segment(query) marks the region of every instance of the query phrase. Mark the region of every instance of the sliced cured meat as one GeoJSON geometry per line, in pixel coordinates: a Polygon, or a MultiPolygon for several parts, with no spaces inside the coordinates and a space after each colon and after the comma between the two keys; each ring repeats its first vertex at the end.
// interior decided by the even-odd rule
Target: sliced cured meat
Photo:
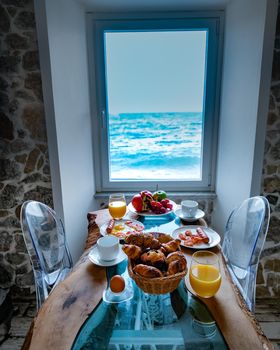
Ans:
{"type": "Polygon", "coordinates": [[[190,247],[194,245],[194,243],[191,237],[186,237],[186,238],[182,243],[183,245],[188,247],[189,245],[190,247]]]}
{"type": "Polygon", "coordinates": [[[184,232],[180,233],[178,236],[181,240],[181,244],[185,245],[183,246],[188,246],[190,247],[194,245],[197,245],[205,243],[209,243],[209,238],[202,228],[197,228],[196,231],[193,231],[189,229],[184,232]]]}
{"type": "Polygon", "coordinates": [[[209,243],[209,238],[203,230],[202,228],[197,228],[196,230],[197,234],[201,237],[204,243],[209,243]]]}
{"type": "Polygon", "coordinates": [[[184,233],[180,233],[179,236],[180,239],[183,240],[187,240],[187,238],[184,233]]]}

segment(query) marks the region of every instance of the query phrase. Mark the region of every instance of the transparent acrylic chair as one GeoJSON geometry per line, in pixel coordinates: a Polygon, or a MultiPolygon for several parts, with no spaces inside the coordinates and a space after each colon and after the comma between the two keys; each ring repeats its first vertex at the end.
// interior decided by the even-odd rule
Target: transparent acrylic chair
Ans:
{"type": "Polygon", "coordinates": [[[226,230],[222,246],[222,251],[226,261],[228,269],[234,282],[242,295],[249,309],[254,313],[255,301],[255,294],[257,270],[260,256],[266,237],[268,229],[270,217],[270,208],[269,203],[265,197],[257,196],[245,200],[240,207],[233,210],[228,219],[226,226],[226,230]]]}
{"type": "Polygon", "coordinates": [[[63,224],[57,217],[55,211],[46,205],[36,201],[25,201],[22,206],[20,219],[23,235],[32,266],[34,275],[36,291],[37,309],[39,309],[42,304],[54,287],[67,276],[73,265],[70,253],[67,246],[63,224]]]}

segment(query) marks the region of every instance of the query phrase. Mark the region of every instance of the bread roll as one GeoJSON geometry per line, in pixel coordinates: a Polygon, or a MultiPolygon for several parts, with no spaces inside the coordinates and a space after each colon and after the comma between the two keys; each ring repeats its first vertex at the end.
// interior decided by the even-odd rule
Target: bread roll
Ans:
{"type": "Polygon", "coordinates": [[[166,258],[166,263],[169,264],[174,261],[182,259],[182,258],[185,259],[184,254],[180,251],[175,251],[177,252],[170,253],[166,258]]]}
{"type": "Polygon", "coordinates": [[[173,275],[177,273],[182,272],[186,269],[186,259],[184,258],[177,260],[171,262],[168,266],[167,275],[173,275]]]}
{"type": "Polygon", "coordinates": [[[155,266],[156,267],[160,267],[164,264],[165,260],[165,256],[161,251],[157,250],[151,250],[141,255],[141,261],[146,264],[149,265],[155,266]]]}
{"type": "Polygon", "coordinates": [[[163,276],[162,272],[158,269],[152,266],[148,266],[143,264],[138,264],[133,268],[133,272],[143,277],[150,278],[163,277],[163,276]]]}

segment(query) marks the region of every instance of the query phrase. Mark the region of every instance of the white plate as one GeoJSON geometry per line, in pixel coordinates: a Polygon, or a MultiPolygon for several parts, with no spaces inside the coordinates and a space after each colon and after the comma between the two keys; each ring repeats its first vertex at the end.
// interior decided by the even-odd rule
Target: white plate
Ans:
{"type": "MultiPolygon", "coordinates": [[[[115,221],[115,225],[120,225],[120,224],[125,226],[123,230],[116,231],[119,232],[121,232],[125,235],[121,236],[116,236],[119,238],[124,238],[127,231],[128,232],[140,232],[144,230],[144,225],[140,222],[136,220],[132,219],[120,219],[122,220],[117,220],[115,221]],[[141,226],[141,230],[137,230],[134,228],[127,225],[126,224],[127,221],[132,222],[132,225],[136,225],[141,226]]],[[[106,236],[104,235],[108,235],[107,231],[106,231],[109,221],[101,226],[100,231],[101,235],[106,236]]],[[[113,232],[109,234],[114,235],[115,235],[113,230],[113,232]]]]}
{"type": "Polygon", "coordinates": [[[193,222],[198,220],[204,217],[205,216],[205,212],[200,209],[197,210],[195,217],[185,217],[181,209],[177,209],[175,212],[176,217],[177,216],[183,220],[190,222],[193,222]]]}
{"type": "Polygon", "coordinates": [[[126,255],[123,251],[120,246],[120,250],[118,256],[113,260],[107,261],[100,259],[98,251],[96,246],[94,246],[90,252],[89,254],[89,258],[91,262],[97,265],[105,267],[112,266],[113,266],[121,262],[128,257],[126,255]]]}
{"type": "Polygon", "coordinates": [[[156,214],[151,211],[147,212],[140,212],[136,211],[131,202],[128,205],[128,209],[132,212],[137,214],[141,216],[163,216],[175,211],[177,206],[176,203],[170,200],[169,200],[173,207],[172,210],[169,211],[165,213],[161,214],[156,214]]]}
{"type": "MultiPolygon", "coordinates": [[[[207,235],[209,238],[209,243],[205,243],[199,244],[192,246],[185,246],[186,247],[192,249],[208,249],[214,247],[220,243],[220,237],[218,233],[211,229],[207,227],[196,225],[189,225],[178,228],[174,232],[173,230],[172,237],[175,239],[180,239],[179,236],[180,233],[184,233],[186,230],[190,230],[195,233],[197,228],[201,228],[207,235]]],[[[181,240],[181,245],[184,246],[184,245],[181,240]]]]}

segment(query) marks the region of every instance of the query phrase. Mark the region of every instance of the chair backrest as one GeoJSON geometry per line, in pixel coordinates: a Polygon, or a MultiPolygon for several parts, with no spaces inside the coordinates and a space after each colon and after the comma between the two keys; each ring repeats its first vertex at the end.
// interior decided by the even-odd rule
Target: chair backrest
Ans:
{"type": "Polygon", "coordinates": [[[257,270],[259,259],[266,237],[268,229],[270,216],[270,208],[269,203],[265,197],[257,196],[245,200],[240,207],[234,209],[230,215],[226,225],[226,230],[222,246],[222,251],[234,282],[238,287],[246,302],[249,309],[253,311],[255,302],[255,289],[257,270]]]}
{"type": "Polygon", "coordinates": [[[36,201],[27,201],[23,203],[21,210],[21,222],[22,230],[25,242],[32,265],[35,278],[35,283],[45,289],[44,294],[45,299],[47,295],[46,289],[50,289],[58,280],[63,269],[72,267],[72,261],[66,242],[64,228],[61,221],[57,217],[55,212],[51,208],[44,204],[36,201]]]}

